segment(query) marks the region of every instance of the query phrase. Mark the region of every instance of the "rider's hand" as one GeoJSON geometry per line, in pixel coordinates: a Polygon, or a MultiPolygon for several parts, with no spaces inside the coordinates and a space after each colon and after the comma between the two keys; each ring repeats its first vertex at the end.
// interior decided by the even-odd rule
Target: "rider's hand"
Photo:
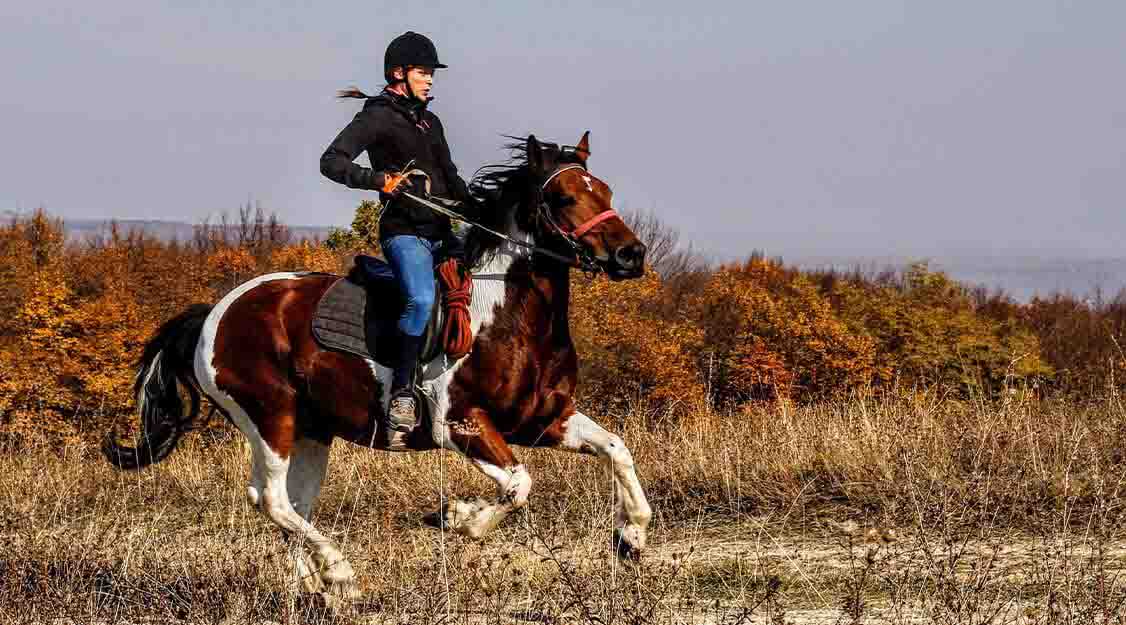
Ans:
{"type": "Polygon", "coordinates": [[[397,172],[387,172],[385,175],[385,180],[381,191],[387,195],[394,196],[405,190],[409,190],[412,186],[411,182],[404,174],[397,172]]]}

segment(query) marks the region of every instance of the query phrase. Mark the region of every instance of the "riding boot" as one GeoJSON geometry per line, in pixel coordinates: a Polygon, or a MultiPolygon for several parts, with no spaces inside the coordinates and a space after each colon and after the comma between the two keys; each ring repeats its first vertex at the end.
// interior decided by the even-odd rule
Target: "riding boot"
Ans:
{"type": "Polygon", "coordinates": [[[424,337],[401,334],[400,339],[400,349],[392,378],[391,400],[388,412],[387,427],[387,449],[394,451],[406,449],[406,442],[409,434],[416,425],[415,386],[420,354],[424,337]]]}

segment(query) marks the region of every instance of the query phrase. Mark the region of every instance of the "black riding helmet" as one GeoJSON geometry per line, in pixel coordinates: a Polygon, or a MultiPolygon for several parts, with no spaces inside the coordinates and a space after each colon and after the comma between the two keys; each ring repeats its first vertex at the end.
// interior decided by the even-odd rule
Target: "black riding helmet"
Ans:
{"type": "Polygon", "coordinates": [[[435,45],[428,37],[412,31],[408,31],[392,40],[386,49],[384,62],[385,72],[385,77],[388,83],[396,82],[392,72],[394,67],[422,66],[436,69],[447,68],[447,66],[439,61],[435,45]]]}

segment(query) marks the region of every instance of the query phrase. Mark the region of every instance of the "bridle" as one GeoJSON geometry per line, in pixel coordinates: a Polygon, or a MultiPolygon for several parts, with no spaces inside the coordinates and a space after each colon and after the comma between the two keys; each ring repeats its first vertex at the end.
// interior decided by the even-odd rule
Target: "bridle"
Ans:
{"type": "Polygon", "coordinates": [[[544,192],[551,181],[566,171],[575,170],[588,171],[584,165],[578,164],[571,164],[556,168],[544,181],[539,187],[537,207],[539,219],[550,226],[569,244],[576,256],[581,268],[585,271],[597,273],[603,269],[597,264],[597,260],[586,247],[578,240],[599,224],[612,218],[620,216],[612,208],[601,212],[569,231],[563,228],[552,215],[552,210],[545,197],[544,192]]]}

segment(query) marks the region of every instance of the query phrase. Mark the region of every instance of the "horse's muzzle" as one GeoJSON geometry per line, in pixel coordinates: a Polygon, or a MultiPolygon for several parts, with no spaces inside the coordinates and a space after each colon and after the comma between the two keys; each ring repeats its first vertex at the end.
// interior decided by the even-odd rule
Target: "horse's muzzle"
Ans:
{"type": "Polygon", "coordinates": [[[647,250],[646,246],[638,240],[629,244],[621,246],[614,250],[607,269],[607,273],[611,279],[619,280],[640,277],[644,271],[644,261],[647,250]]]}

